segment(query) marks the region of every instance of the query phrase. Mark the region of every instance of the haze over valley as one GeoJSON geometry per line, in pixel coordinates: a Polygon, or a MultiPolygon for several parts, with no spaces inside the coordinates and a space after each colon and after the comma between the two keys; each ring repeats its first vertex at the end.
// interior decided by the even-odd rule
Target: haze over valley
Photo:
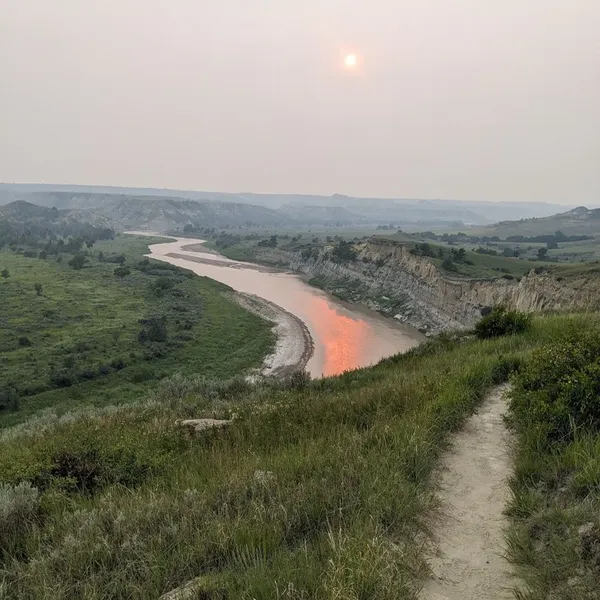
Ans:
{"type": "Polygon", "coordinates": [[[596,0],[479,1],[209,0],[1,1],[0,16],[0,600],[599,600],[600,578],[600,3],[596,0]]]}

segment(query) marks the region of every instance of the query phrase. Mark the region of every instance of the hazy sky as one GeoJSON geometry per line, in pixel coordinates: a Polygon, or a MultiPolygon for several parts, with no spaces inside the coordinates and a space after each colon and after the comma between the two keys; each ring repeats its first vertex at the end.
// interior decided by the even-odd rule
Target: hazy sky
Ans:
{"type": "Polygon", "coordinates": [[[580,204],[600,202],[600,0],[0,0],[0,181],[106,184],[230,191],[285,192],[495,200],[542,200],[580,204]],[[342,69],[344,55],[356,52],[360,65],[354,73],[342,69]]]}

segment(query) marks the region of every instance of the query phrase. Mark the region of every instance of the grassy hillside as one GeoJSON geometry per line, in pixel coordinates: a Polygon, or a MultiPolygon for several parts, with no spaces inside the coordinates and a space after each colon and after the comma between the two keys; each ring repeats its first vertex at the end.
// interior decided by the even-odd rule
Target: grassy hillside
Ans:
{"type": "Polygon", "coordinates": [[[568,211],[541,218],[522,219],[517,221],[503,221],[493,226],[484,228],[478,228],[471,231],[480,235],[497,236],[504,238],[517,235],[528,236],[533,236],[547,234],[553,234],[558,230],[567,235],[600,235],[600,209],[589,209],[585,207],[578,207],[568,211]]]}
{"type": "Polygon", "coordinates": [[[7,249],[0,251],[0,270],[6,269],[8,276],[0,279],[0,426],[16,422],[45,407],[65,410],[81,404],[94,405],[121,403],[137,399],[160,379],[175,372],[225,377],[259,366],[273,342],[269,324],[239,307],[230,297],[226,286],[160,262],[143,259],[148,243],[161,240],[121,235],[114,240],[96,242],[81,269],[70,267],[70,255],[61,256],[61,263],[54,258],[32,258],[7,249]]]}
{"type": "MultiPolygon", "coordinates": [[[[0,598],[60,599],[80,598],[149,599],[200,576],[198,599],[415,599],[427,570],[423,554],[436,504],[431,474],[453,431],[457,430],[490,388],[518,369],[526,376],[537,349],[600,328],[598,315],[536,317],[532,329],[519,335],[488,340],[439,338],[405,355],[387,359],[377,366],[310,383],[301,381],[253,386],[237,380],[208,387],[202,380],[178,377],[163,381],[154,394],[136,406],[80,412],[60,419],[33,421],[5,431],[0,442],[0,478],[8,485],[0,489],[0,562],[0,598]],[[197,436],[186,435],[175,421],[191,416],[235,417],[232,426],[197,436]]],[[[592,598],[600,583],[596,534],[600,488],[600,436],[588,431],[583,454],[566,439],[558,445],[528,445],[519,454],[511,557],[528,568],[527,580],[536,592],[526,598],[592,598]],[[579,574],[577,594],[551,594],[564,589],[573,572],[579,574]],[[553,579],[545,588],[534,588],[541,569],[553,579]],[[576,533],[585,524],[585,541],[576,533]],[[576,486],[582,472],[586,486],[576,486]],[[559,553],[569,539],[569,553],[559,553]]]]}

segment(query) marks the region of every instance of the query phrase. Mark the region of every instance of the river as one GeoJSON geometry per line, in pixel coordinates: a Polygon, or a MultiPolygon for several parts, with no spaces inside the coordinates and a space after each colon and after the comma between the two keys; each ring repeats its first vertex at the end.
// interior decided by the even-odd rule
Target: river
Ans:
{"type": "Polygon", "coordinates": [[[151,245],[149,256],[190,270],[199,275],[208,277],[223,283],[240,292],[255,295],[278,305],[304,322],[313,339],[314,353],[305,367],[313,377],[335,375],[345,371],[374,364],[386,357],[407,350],[421,342],[425,338],[416,330],[361,306],[343,302],[320,290],[309,285],[297,274],[231,260],[202,246],[202,240],[180,238],[176,241],[151,245]]]}

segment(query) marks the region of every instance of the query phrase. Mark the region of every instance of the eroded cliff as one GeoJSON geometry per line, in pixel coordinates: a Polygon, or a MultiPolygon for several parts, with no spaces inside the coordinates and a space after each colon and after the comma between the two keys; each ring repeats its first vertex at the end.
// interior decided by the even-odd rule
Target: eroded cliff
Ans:
{"type": "Polygon", "coordinates": [[[425,258],[411,254],[405,244],[385,240],[372,239],[356,248],[358,255],[356,261],[334,261],[331,254],[325,250],[306,252],[294,252],[278,249],[266,249],[259,254],[261,260],[285,266],[310,277],[313,283],[345,299],[360,302],[418,328],[433,332],[469,327],[480,317],[482,308],[502,304],[528,312],[544,310],[598,310],[600,306],[600,278],[587,272],[562,278],[553,274],[532,272],[518,281],[505,279],[487,280],[452,278],[438,270],[435,265],[425,258]]]}

